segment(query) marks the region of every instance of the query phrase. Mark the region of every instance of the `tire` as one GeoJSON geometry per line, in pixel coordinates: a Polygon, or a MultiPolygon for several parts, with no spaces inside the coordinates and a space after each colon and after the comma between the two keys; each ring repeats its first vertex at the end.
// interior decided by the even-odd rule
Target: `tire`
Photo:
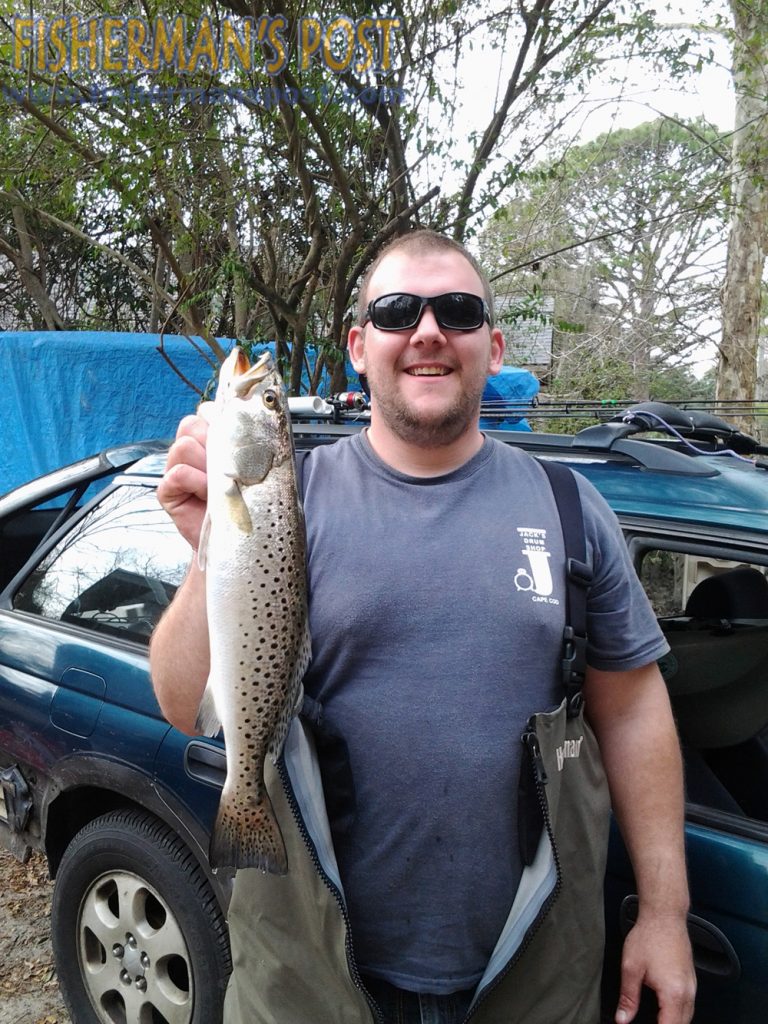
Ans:
{"type": "Polygon", "coordinates": [[[225,919],[207,879],[190,851],[172,830],[147,812],[125,809],[102,815],[79,831],[65,850],[56,878],[51,913],[52,942],[59,983],[73,1024],[215,1024],[221,1021],[224,993],[231,962],[225,919]]]}

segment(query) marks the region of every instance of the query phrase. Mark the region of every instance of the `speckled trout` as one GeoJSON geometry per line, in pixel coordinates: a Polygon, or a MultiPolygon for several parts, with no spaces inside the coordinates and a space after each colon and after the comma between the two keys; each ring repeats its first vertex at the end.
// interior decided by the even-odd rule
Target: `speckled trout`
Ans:
{"type": "Polygon", "coordinates": [[[205,573],[211,660],[209,678],[196,721],[199,732],[213,736],[223,726],[227,760],[227,775],[211,840],[210,859],[212,866],[252,867],[279,874],[288,870],[285,846],[263,781],[266,755],[276,760],[301,697],[301,681],[311,658],[307,616],[304,520],[295,475],[291,430],[284,388],[268,352],[252,366],[240,350],[235,348],[221,367],[215,401],[204,413],[209,423],[207,447],[208,503],[198,556],[205,573]]]}

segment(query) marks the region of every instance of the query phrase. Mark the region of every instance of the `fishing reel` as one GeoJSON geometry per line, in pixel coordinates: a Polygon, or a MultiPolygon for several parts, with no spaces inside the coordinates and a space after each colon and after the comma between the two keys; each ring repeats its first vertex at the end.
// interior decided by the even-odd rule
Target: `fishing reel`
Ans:
{"type": "Polygon", "coordinates": [[[357,414],[365,412],[369,407],[367,396],[363,392],[351,391],[336,394],[326,399],[319,396],[311,396],[291,397],[288,401],[290,414],[293,419],[327,419],[339,424],[351,414],[357,414]]]}

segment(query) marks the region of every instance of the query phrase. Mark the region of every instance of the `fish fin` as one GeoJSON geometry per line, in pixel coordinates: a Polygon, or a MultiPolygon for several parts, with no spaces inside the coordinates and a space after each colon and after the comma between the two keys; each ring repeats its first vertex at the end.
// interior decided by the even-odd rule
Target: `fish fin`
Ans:
{"type": "Polygon", "coordinates": [[[256,803],[245,806],[237,806],[228,798],[226,789],[222,794],[218,813],[211,838],[209,860],[212,867],[254,868],[277,875],[285,875],[288,870],[287,855],[282,834],[276,819],[266,790],[262,788],[262,796],[256,803]]]}
{"type": "Polygon", "coordinates": [[[216,736],[221,729],[221,721],[216,705],[212,686],[209,680],[203,693],[198,710],[196,721],[196,728],[198,733],[211,737],[216,736]]]}
{"type": "Polygon", "coordinates": [[[303,685],[299,685],[297,689],[291,716],[292,718],[298,715],[303,707],[305,695],[303,685]]]}
{"type": "Polygon", "coordinates": [[[277,764],[288,730],[292,718],[295,713],[292,706],[288,705],[286,709],[288,713],[284,714],[282,719],[277,724],[274,732],[267,747],[267,753],[273,764],[277,764]]]}
{"type": "Polygon", "coordinates": [[[308,618],[305,625],[300,649],[296,667],[296,674],[298,683],[302,680],[311,662],[312,656],[312,646],[308,618]]]}
{"type": "Polygon", "coordinates": [[[292,720],[299,712],[303,703],[303,688],[302,681],[311,660],[311,640],[307,624],[305,629],[289,691],[286,699],[285,708],[280,719],[277,723],[267,750],[272,762],[276,763],[279,757],[292,720]]]}
{"type": "Polygon", "coordinates": [[[298,714],[302,706],[304,694],[303,685],[303,679],[310,664],[312,655],[311,644],[311,637],[308,622],[306,622],[303,636],[296,664],[293,681],[293,691],[295,695],[295,699],[292,716],[298,714]]]}
{"type": "Polygon", "coordinates": [[[274,731],[267,747],[267,754],[275,765],[279,758],[292,721],[302,708],[304,696],[303,686],[299,683],[298,689],[287,695],[285,705],[281,713],[280,719],[276,723],[274,731]]]}
{"type": "Polygon", "coordinates": [[[201,571],[205,571],[207,556],[207,551],[211,530],[211,521],[210,514],[206,511],[202,525],[201,530],[197,553],[197,560],[198,566],[201,571]]]}
{"type": "Polygon", "coordinates": [[[250,534],[253,532],[253,525],[250,513],[244,499],[239,484],[234,480],[231,485],[225,491],[227,506],[227,510],[229,517],[236,527],[243,533],[250,534]]]}

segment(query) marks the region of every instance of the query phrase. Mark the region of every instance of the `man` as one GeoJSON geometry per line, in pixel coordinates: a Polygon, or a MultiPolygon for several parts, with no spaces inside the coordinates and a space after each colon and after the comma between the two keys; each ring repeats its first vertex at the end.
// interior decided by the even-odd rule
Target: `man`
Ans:
{"type": "MultiPolygon", "coordinates": [[[[519,852],[517,790],[523,754],[520,738],[532,713],[558,706],[564,595],[564,551],[552,494],[542,468],[525,454],[485,438],[478,429],[480,399],[487,375],[500,372],[504,348],[500,330],[492,326],[490,286],[463,247],[429,231],[398,238],[374,263],[361,288],[359,323],[349,331],[349,358],[371,387],[371,425],[364,434],[315,450],[303,470],[313,661],[304,684],[314,716],[330,826],[316,810],[310,744],[299,747],[289,735],[291,765],[271,784],[278,817],[295,815],[306,843],[289,848],[289,874],[284,879],[239,872],[230,913],[235,965],[227,1001],[226,1020],[288,1024],[360,1024],[374,1019],[456,1023],[469,1014],[480,1024],[596,1024],[602,861],[554,865],[554,833],[542,835],[530,860],[519,852]],[[520,577],[523,559],[534,590],[520,577]],[[533,917],[536,892],[547,892],[533,917]]],[[[636,872],[641,910],[625,944],[617,1024],[635,1017],[643,983],[657,992],[660,1024],[689,1024],[695,986],[686,926],[687,896],[682,837],[682,789],[679,750],[664,684],[654,662],[666,647],[629,562],[617,525],[593,488],[579,480],[594,581],[589,596],[589,646],[584,698],[610,783],[611,796],[636,872]]],[[[203,575],[194,566],[152,641],[152,669],[158,698],[169,721],[192,733],[208,661],[203,575]]],[[[194,548],[205,504],[205,424],[198,417],[182,421],[158,496],[194,548]]],[[[569,810],[577,802],[566,786],[580,767],[575,761],[543,786],[569,810]]],[[[593,829],[602,834],[606,815],[600,810],[593,829]]],[[[581,739],[560,750],[578,753],[581,739]]]]}

